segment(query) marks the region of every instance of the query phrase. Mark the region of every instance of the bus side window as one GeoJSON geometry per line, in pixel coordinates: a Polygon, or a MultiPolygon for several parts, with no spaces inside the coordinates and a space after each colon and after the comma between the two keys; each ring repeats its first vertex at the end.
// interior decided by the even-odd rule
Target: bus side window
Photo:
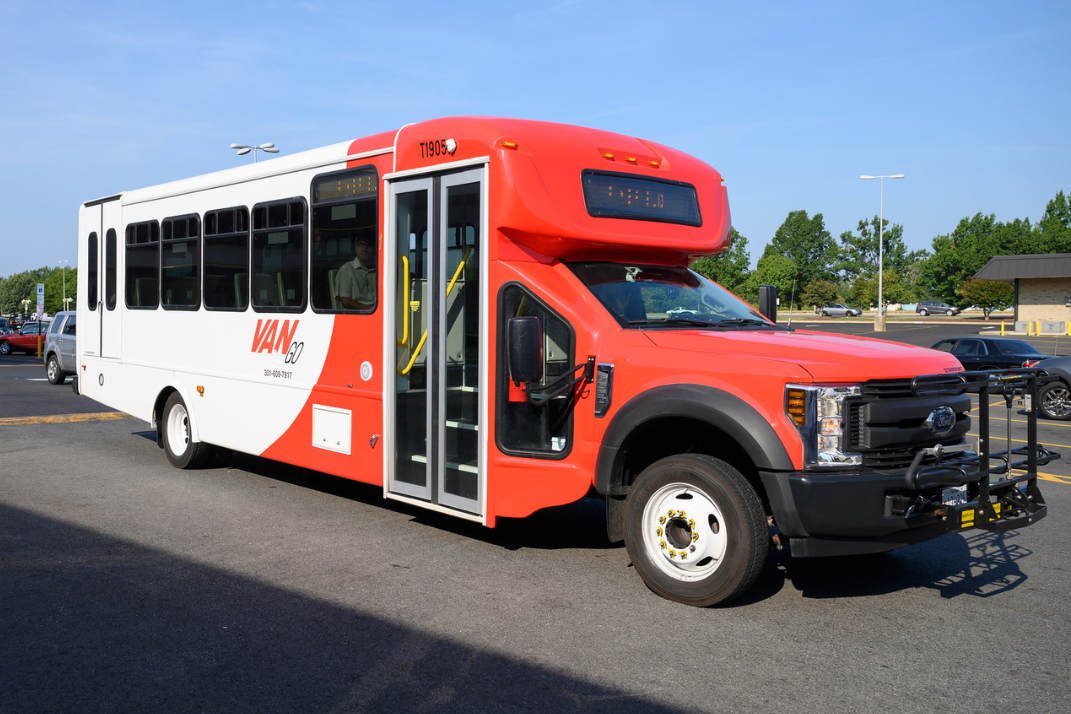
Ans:
{"type": "Polygon", "coordinates": [[[313,309],[319,312],[374,312],[378,301],[378,173],[373,165],[357,169],[317,176],[313,179],[311,193],[312,198],[311,297],[313,309]]]}
{"type": "Polygon", "coordinates": [[[117,276],[117,237],[114,229],[108,229],[105,240],[105,307],[110,311],[115,309],[117,302],[116,286],[117,276]]]}
{"type": "Polygon", "coordinates": [[[241,311],[247,308],[249,300],[249,213],[245,206],[211,211],[205,214],[204,225],[204,304],[206,309],[241,311]]]}
{"type": "Polygon", "coordinates": [[[306,250],[305,246],[306,224],[305,199],[293,198],[258,205],[253,208],[252,290],[251,303],[255,311],[284,312],[300,312],[306,308],[306,250]]]}
{"type": "Polygon", "coordinates": [[[87,295],[87,301],[89,310],[96,311],[98,300],[98,238],[96,232],[91,232],[88,238],[87,295]]]}
{"type": "Polygon", "coordinates": [[[496,395],[496,439],[499,449],[507,454],[547,458],[565,458],[572,446],[574,396],[572,392],[553,399],[545,405],[538,407],[529,403],[516,386],[510,384],[506,338],[508,320],[513,317],[536,316],[541,323],[543,342],[543,378],[539,385],[545,385],[567,372],[574,364],[575,334],[571,325],[525,287],[517,283],[508,283],[500,290],[498,314],[498,373],[496,395]]]}
{"type": "Polygon", "coordinates": [[[197,215],[187,216],[165,219],[162,225],[161,280],[162,306],[166,309],[198,309],[200,301],[200,221],[197,215]]]}
{"type": "Polygon", "coordinates": [[[160,227],[157,221],[142,222],[126,226],[126,255],[125,290],[127,307],[154,309],[159,305],[159,293],[160,227]]]}

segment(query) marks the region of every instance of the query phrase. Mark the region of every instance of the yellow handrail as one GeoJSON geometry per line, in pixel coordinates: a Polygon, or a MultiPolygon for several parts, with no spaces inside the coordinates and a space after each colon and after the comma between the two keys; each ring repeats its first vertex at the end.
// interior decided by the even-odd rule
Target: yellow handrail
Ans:
{"type": "MultiPolygon", "coordinates": [[[[428,332],[426,328],[407,366],[403,369],[397,369],[399,376],[405,376],[412,368],[418,355],[426,341],[428,332]]],[[[455,283],[459,277],[467,261],[473,246],[468,246],[450,282],[446,291],[446,296],[449,296],[455,283]]]]}
{"type": "Polygon", "coordinates": [[[410,287],[410,282],[409,265],[407,256],[401,255],[398,259],[403,263],[403,267],[405,278],[405,285],[403,305],[404,314],[403,315],[403,337],[396,343],[400,346],[405,345],[408,341],[408,331],[412,313],[409,307],[410,287]]]}

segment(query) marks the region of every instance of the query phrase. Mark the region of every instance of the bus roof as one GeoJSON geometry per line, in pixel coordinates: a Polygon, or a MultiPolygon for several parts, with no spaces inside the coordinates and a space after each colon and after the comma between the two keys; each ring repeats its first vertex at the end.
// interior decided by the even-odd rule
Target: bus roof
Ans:
{"type": "Polygon", "coordinates": [[[693,258],[726,250],[731,219],[721,174],[707,164],[683,152],[653,142],[601,130],[549,122],[491,117],[448,117],[407,125],[397,130],[115,195],[126,206],[279,175],[347,163],[355,167],[378,155],[393,154],[389,177],[489,163],[495,173],[489,188],[493,225],[513,240],[551,257],[562,259],[611,259],[624,251],[633,258],[685,264],[693,258]],[[668,185],[694,187],[698,225],[662,220],[658,217],[609,217],[591,214],[581,182],[581,176],[595,174],[608,179],[621,178],[655,191],[668,185]]]}

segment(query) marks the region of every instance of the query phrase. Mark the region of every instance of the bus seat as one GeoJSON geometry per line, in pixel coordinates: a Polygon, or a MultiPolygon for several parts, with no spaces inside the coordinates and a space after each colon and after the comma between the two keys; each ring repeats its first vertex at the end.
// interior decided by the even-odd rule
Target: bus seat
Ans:
{"type": "Polygon", "coordinates": [[[254,299],[264,306],[282,306],[278,283],[270,274],[259,273],[254,275],[253,295],[254,299]]]}
{"type": "Polygon", "coordinates": [[[327,272],[331,302],[331,307],[336,310],[340,308],[338,301],[336,286],[336,277],[338,270],[336,269],[331,269],[327,272]]]}
{"type": "Polygon", "coordinates": [[[135,279],[135,291],[136,306],[142,307],[155,305],[158,300],[158,295],[154,294],[158,291],[158,283],[156,278],[141,277],[135,279]]]}
{"type": "Polygon", "coordinates": [[[234,274],[234,283],[235,307],[244,309],[246,306],[248,291],[248,274],[244,272],[239,272],[234,274]]]}

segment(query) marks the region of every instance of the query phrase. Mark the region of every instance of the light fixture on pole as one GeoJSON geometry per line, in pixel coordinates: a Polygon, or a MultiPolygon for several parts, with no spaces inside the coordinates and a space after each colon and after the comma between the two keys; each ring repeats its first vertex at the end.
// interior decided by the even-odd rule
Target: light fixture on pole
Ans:
{"type": "Polygon", "coordinates": [[[230,148],[236,150],[238,155],[244,155],[253,152],[254,156],[254,164],[257,160],[257,151],[263,151],[267,153],[279,153],[279,151],[271,141],[257,146],[253,146],[235,143],[230,144],[230,148]]]}
{"type": "Polygon", "coordinates": [[[901,179],[905,177],[903,173],[895,175],[884,175],[880,176],[862,175],[859,177],[864,180],[868,180],[879,179],[881,184],[879,210],[879,265],[878,306],[878,315],[875,324],[875,331],[885,331],[885,315],[883,301],[883,186],[884,178],[895,179],[901,179]]]}
{"type": "Polygon", "coordinates": [[[65,272],[66,268],[69,263],[69,260],[58,261],[58,264],[63,266],[63,300],[64,310],[68,309],[67,308],[67,300],[65,292],[65,272]]]}

